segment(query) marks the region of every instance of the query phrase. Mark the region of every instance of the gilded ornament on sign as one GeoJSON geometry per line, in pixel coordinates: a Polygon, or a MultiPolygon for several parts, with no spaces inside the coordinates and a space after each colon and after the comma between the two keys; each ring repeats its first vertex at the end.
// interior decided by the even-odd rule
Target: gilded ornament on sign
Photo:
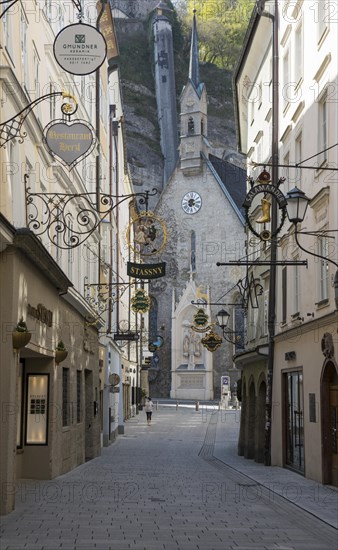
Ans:
{"type": "Polygon", "coordinates": [[[203,345],[208,351],[213,352],[222,344],[222,338],[217,334],[212,331],[210,331],[205,337],[201,339],[201,341],[203,345]]]}
{"type": "Polygon", "coordinates": [[[146,313],[149,309],[150,308],[151,300],[144,289],[138,289],[135,293],[133,297],[131,299],[131,303],[132,303],[131,307],[135,312],[140,313],[146,313]]]}
{"type": "Polygon", "coordinates": [[[197,312],[194,316],[194,323],[199,327],[205,326],[207,324],[208,320],[208,316],[202,308],[197,311],[197,312]]]}
{"type": "Polygon", "coordinates": [[[133,251],[145,257],[159,254],[164,247],[167,241],[167,231],[166,226],[163,220],[150,211],[144,211],[132,219],[127,228],[126,237],[128,245],[133,251]]]}

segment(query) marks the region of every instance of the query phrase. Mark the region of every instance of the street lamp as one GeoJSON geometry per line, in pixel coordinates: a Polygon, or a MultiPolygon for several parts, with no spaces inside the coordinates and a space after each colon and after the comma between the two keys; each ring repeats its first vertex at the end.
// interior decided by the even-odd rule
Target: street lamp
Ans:
{"type": "Polygon", "coordinates": [[[218,326],[222,329],[224,339],[233,344],[237,342],[241,339],[241,335],[235,332],[228,329],[227,326],[229,321],[230,315],[226,310],[222,309],[217,313],[216,317],[218,326]]]}
{"type": "Polygon", "coordinates": [[[287,214],[290,222],[296,224],[303,221],[305,217],[306,211],[310,200],[303,191],[295,187],[286,194],[287,204],[287,214]]]}
{"type": "MultiPolygon", "coordinates": [[[[295,232],[295,240],[300,249],[309,254],[322,260],[333,264],[338,268],[338,263],[327,257],[318,254],[304,248],[299,242],[297,224],[304,220],[307,208],[310,200],[303,191],[302,191],[296,187],[286,194],[287,204],[286,208],[289,221],[294,224],[295,232]]],[[[337,270],[334,279],[333,284],[335,291],[335,299],[336,309],[338,309],[338,269],[337,270]]]]}

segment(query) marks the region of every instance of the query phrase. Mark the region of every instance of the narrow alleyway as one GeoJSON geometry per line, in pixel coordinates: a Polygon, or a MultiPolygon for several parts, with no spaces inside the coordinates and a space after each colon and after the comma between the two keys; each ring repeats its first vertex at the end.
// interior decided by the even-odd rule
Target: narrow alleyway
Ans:
{"type": "Polygon", "coordinates": [[[128,549],[145,550],[334,550],[338,544],[338,532],[333,526],[337,510],[337,493],[333,490],[316,494],[312,482],[294,474],[284,487],[276,469],[268,469],[248,461],[257,477],[269,475],[270,485],[255,481],[248,472],[239,471],[244,460],[237,457],[235,452],[239,418],[239,411],[214,411],[201,407],[198,412],[192,407],[161,405],[153,414],[152,426],[147,426],[144,411],[127,423],[124,437],[120,436],[115,444],[103,450],[102,456],[53,481],[23,481],[17,486],[16,510],[1,520],[1,550],[55,550],[59,548],[66,550],[123,550],[128,549]],[[312,501],[318,509],[326,510],[329,523],[302,509],[302,499],[312,501]]]}

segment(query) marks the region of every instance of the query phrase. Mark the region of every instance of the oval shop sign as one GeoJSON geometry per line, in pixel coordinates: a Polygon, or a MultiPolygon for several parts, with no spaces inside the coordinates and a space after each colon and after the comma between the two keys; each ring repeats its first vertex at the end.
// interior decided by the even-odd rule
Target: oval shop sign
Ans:
{"type": "Polygon", "coordinates": [[[94,27],[90,25],[82,23],[77,23],[68,26],[61,30],[56,37],[53,45],[55,59],[64,70],[72,74],[81,76],[90,74],[96,71],[103,63],[106,57],[107,51],[107,45],[104,36],[94,27]]]}

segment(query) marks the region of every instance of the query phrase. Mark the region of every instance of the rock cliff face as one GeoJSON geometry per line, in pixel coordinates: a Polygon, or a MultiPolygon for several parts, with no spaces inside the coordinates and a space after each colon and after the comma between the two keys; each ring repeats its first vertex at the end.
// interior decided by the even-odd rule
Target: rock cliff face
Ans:
{"type": "MultiPolygon", "coordinates": [[[[141,28],[139,18],[135,24],[130,20],[117,19],[116,23],[120,53],[120,67],[125,114],[128,161],[134,184],[136,190],[157,188],[161,192],[163,185],[164,160],[161,152],[160,141],[160,132],[157,117],[157,111],[153,65],[153,47],[149,21],[144,21],[141,28]]],[[[206,85],[208,96],[208,138],[215,155],[241,166],[242,158],[236,151],[236,141],[231,82],[231,74],[212,65],[201,65],[201,79],[206,85]]],[[[181,52],[175,52],[175,62],[176,94],[178,99],[187,80],[188,74],[189,58],[181,52]]],[[[144,6],[143,18],[148,14],[144,6]]]]}

